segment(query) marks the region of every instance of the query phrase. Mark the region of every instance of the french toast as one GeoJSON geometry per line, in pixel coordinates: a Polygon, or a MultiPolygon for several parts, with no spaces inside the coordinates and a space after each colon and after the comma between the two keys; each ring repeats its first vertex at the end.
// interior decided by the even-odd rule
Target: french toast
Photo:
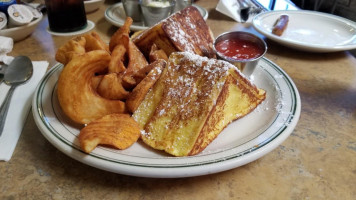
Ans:
{"type": "Polygon", "coordinates": [[[181,51],[182,52],[186,51],[211,58],[215,58],[215,54],[213,48],[213,43],[214,39],[213,34],[198,10],[195,6],[190,6],[178,12],[177,12],[153,26],[140,33],[133,36],[132,40],[145,56],[148,57],[152,46],[154,44],[160,49],[161,49],[169,56],[173,52],[181,51]]]}
{"type": "Polygon", "coordinates": [[[252,111],[265,99],[266,95],[265,90],[259,89],[240,73],[237,68],[233,65],[224,61],[203,57],[187,52],[175,52],[170,55],[167,65],[160,77],[151,89],[146,95],[144,100],[133,114],[133,118],[137,121],[143,130],[141,135],[142,141],[155,149],[163,150],[172,155],[177,156],[183,156],[196,155],[206,148],[219,134],[229,123],[248,114],[252,111]]]}

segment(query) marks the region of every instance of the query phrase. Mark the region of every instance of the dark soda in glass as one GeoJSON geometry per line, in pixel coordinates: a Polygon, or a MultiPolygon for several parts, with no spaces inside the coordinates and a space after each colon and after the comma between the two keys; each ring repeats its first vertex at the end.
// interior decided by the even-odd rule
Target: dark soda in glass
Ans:
{"type": "Polygon", "coordinates": [[[45,0],[50,30],[56,32],[71,32],[83,29],[87,26],[87,22],[84,4],[83,0],[45,0]]]}

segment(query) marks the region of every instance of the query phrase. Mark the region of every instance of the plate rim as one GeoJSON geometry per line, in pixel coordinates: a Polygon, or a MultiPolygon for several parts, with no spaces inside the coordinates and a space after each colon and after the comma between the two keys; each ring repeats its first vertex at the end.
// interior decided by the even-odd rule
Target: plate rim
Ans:
{"type": "MultiPolygon", "coordinates": [[[[356,43],[354,44],[339,45],[327,46],[317,45],[304,43],[302,42],[287,40],[278,36],[272,34],[259,26],[258,23],[264,18],[268,16],[275,15],[279,15],[284,13],[288,15],[293,14],[308,14],[314,16],[319,16],[323,17],[346,24],[348,24],[356,29],[356,23],[351,20],[338,16],[327,13],[320,12],[316,11],[302,10],[278,10],[276,11],[271,11],[263,12],[257,15],[253,19],[252,24],[255,30],[256,30],[267,38],[272,40],[280,44],[296,49],[306,51],[319,53],[330,52],[334,52],[355,49],[356,47],[356,43]]],[[[352,40],[355,41],[356,37],[352,40]]]]}
{"type": "MultiPolygon", "coordinates": [[[[95,154],[90,154],[90,156],[72,145],[67,144],[64,146],[56,142],[59,138],[56,139],[54,134],[46,134],[48,130],[44,124],[45,120],[42,111],[39,107],[40,104],[38,95],[42,92],[41,88],[45,86],[44,81],[52,76],[62,65],[61,64],[57,64],[50,69],[40,82],[37,87],[33,97],[32,108],[34,119],[42,134],[47,140],[59,150],[71,157],[83,163],[97,168],[116,173],[143,177],[168,178],[189,177],[215,173],[235,168],[253,161],[263,156],[271,151],[281,144],[293,131],[300,117],[301,105],[299,93],[297,88],[291,78],[277,65],[266,58],[261,59],[279,72],[288,83],[293,91],[289,91],[294,94],[294,112],[288,120],[289,124],[284,126],[283,130],[261,146],[247,153],[240,155],[230,155],[218,160],[212,160],[208,163],[200,163],[192,165],[181,164],[178,166],[170,166],[164,165],[160,166],[150,165],[142,166],[115,162],[107,160],[96,162],[96,159],[103,159],[101,158],[95,158],[95,154]],[[202,167],[208,167],[202,171],[202,167]]],[[[169,159],[180,159],[182,158],[170,157],[169,159]]],[[[159,159],[168,159],[164,157],[159,159]]],[[[190,157],[194,159],[194,156],[190,157]]],[[[54,89],[53,87],[52,94],[54,89]]]]}
{"type": "Polygon", "coordinates": [[[0,32],[3,33],[7,33],[20,30],[33,26],[37,24],[43,19],[43,15],[41,13],[40,17],[34,20],[27,24],[22,26],[18,26],[10,28],[1,29],[0,32]]]}
{"type": "MultiPolygon", "coordinates": [[[[118,2],[120,3],[116,3],[110,6],[105,10],[104,15],[105,19],[113,25],[119,27],[120,27],[124,24],[117,21],[111,17],[113,10],[117,8],[118,7],[123,7],[122,2],[118,2]]],[[[131,30],[134,31],[140,31],[148,29],[149,27],[146,26],[136,25],[133,23],[130,27],[131,30]]],[[[209,15],[208,11],[204,8],[196,4],[193,4],[191,5],[199,9],[200,10],[204,11],[205,15],[203,17],[205,21],[207,19],[209,15]]],[[[124,20],[123,21],[124,23],[124,20]]]]}
{"type": "Polygon", "coordinates": [[[28,24],[21,26],[14,27],[10,28],[2,29],[0,31],[0,36],[8,37],[12,38],[14,42],[20,41],[26,38],[35,32],[36,28],[40,24],[44,17],[43,18],[43,14],[41,14],[40,17],[32,21],[28,24]],[[16,34],[16,32],[22,32],[26,34],[16,34]]]}
{"type": "Polygon", "coordinates": [[[71,36],[78,35],[86,33],[90,31],[95,28],[95,23],[93,21],[89,20],[87,20],[87,26],[84,28],[76,31],[70,32],[57,32],[50,30],[49,25],[46,29],[47,33],[48,33],[55,36],[71,36]]]}

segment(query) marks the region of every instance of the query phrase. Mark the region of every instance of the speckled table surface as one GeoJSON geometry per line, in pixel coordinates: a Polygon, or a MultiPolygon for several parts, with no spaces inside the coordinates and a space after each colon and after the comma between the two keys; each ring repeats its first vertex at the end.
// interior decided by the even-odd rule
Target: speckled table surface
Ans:
{"type": "MultiPolygon", "coordinates": [[[[9,162],[0,162],[0,199],[351,199],[356,199],[356,59],[347,52],[327,53],[309,53],[298,51],[284,47],[267,40],[269,48],[266,57],[276,63],[293,79],[300,93],[302,105],[300,120],[291,135],[278,147],[263,157],[246,165],[220,173],[190,178],[160,179],[133,177],[104,171],[81,163],[67,156],[58,150],[43,137],[36,125],[30,112],[12,158],[9,162]]],[[[27,55],[33,60],[48,60],[51,66],[55,65],[54,55],[57,48],[71,37],[52,36],[45,31],[49,23],[44,19],[36,31],[28,38],[15,44],[12,55],[27,55]]],[[[245,29],[255,32],[251,27],[243,26],[214,10],[218,0],[206,0],[196,2],[209,11],[209,17],[207,22],[215,35],[231,30],[245,29]]],[[[106,8],[116,1],[107,1],[98,11],[87,15],[89,19],[96,23],[95,30],[107,41],[117,28],[108,23],[103,16],[106,8]]]]}

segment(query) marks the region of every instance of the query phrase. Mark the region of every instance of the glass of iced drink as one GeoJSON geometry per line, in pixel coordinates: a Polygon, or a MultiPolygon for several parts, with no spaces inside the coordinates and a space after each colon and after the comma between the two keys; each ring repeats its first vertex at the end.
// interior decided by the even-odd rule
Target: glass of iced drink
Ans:
{"type": "Polygon", "coordinates": [[[50,30],[56,32],[70,32],[77,31],[83,29],[87,26],[87,22],[84,4],[83,0],[45,0],[47,11],[49,26],[50,30]]]}

